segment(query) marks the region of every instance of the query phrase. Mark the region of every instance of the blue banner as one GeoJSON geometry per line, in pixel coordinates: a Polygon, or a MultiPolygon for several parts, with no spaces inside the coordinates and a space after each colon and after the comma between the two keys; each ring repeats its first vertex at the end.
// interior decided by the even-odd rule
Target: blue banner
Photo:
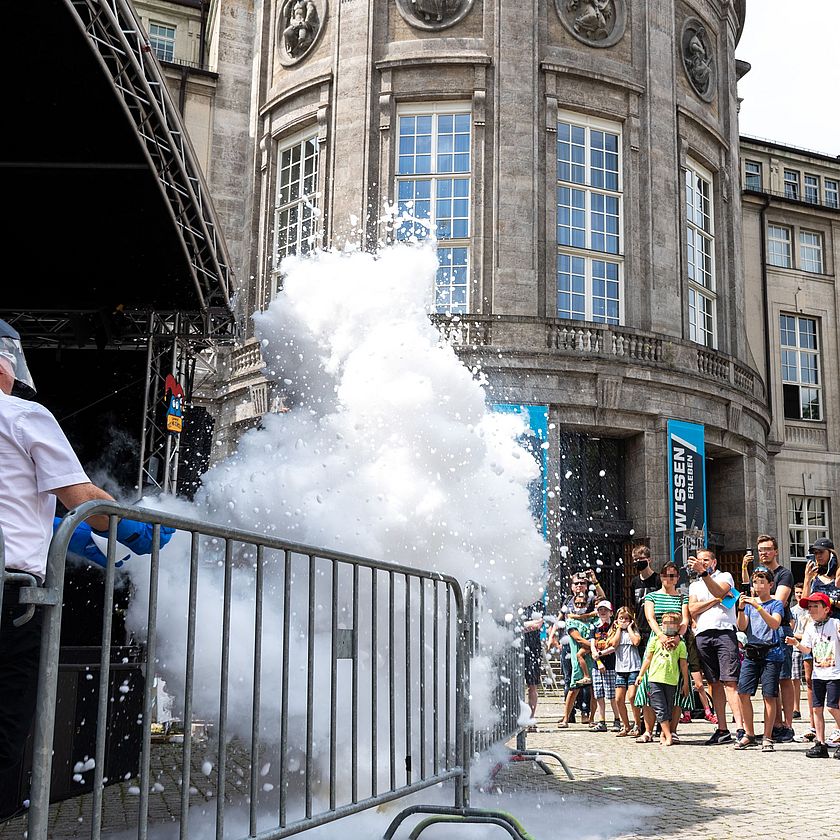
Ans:
{"type": "Polygon", "coordinates": [[[670,539],[671,559],[683,568],[688,557],[706,544],[705,448],[704,441],[704,427],[699,424],[673,420],[667,420],[668,449],[668,483],[670,522],[670,539]]]}
{"type": "Polygon", "coordinates": [[[490,406],[494,411],[521,415],[527,426],[527,432],[519,438],[519,443],[536,459],[541,475],[529,484],[529,500],[532,515],[544,538],[547,539],[547,497],[548,488],[547,479],[548,419],[548,407],[539,405],[495,404],[490,406]]]}

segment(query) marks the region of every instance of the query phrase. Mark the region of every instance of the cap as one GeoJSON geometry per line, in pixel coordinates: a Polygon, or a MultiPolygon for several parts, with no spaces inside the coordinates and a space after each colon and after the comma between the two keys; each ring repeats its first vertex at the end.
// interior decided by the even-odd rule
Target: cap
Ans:
{"type": "Polygon", "coordinates": [[[834,550],[834,545],[833,541],[827,538],[821,538],[814,541],[815,542],[809,546],[809,551],[813,552],[815,550],[834,550]]]}
{"type": "Polygon", "coordinates": [[[826,593],[822,592],[816,592],[805,598],[800,599],[799,604],[801,608],[806,609],[810,603],[818,602],[829,608],[831,607],[831,601],[826,593]]]}
{"type": "Polygon", "coordinates": [[[613,610],[612,603],[607,600],[601,600],[596,603],[596,610],[603,607],[607,608],[611,613],[613,610]]]}

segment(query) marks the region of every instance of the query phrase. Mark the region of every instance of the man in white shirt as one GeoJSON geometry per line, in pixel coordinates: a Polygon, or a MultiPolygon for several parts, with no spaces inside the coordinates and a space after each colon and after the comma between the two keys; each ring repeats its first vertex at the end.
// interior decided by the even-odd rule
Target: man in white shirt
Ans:
{"type": "MultiPolygon", "coordinates": [[[[5,322],[0,321],[0,496],[0,522],[5,540],[5,572],[27,572],[43,582],[46,571],[46,557],[52,534],[57,497],[69,510],[88,500],[113,498],[89,480],[53,415],[40,404],[12,395],[13,391],[34,396],[34,389],[17,334],[5,322]]],[[[34,713],[42,620],[41,610],[37,610],[31,619],[17,628],[12,622],[22,612],[17,600],[21,583],[5,581],[0,634],[0,819],[13,814],[20,804],[17,799],[19,765],[34,713]]],[[[98,530],[108,529],[107,516],[93,516],[88,522],[98,530]]]]}
{"type": "Polygon", "coordinates": [[[689,558],[688,565],[699,577],[689,586],[689,612],[693,623],[699,657],[706,678],[710,686],[719,727],[706,743],[710,745],[731,742],[732,738],[726,724],[726,701],[732,710],[738,730],[742,729],[740,708],[737,687],[740,670],[740,661],[736,631],[736,610],[734,598],[729,606],[722,604],[734,587],[734,580],[730,574],[716,570],[716,556],[709,548],[697,551],[697,556],[689,558]]]}

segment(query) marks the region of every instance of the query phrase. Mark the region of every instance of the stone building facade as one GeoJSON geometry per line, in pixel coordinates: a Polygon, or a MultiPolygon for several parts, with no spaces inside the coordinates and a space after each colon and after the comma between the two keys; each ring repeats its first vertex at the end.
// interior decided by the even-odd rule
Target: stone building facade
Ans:
{"type": "MultiPolygon", "coordinates": [[[[386,235],[379,217],[386,203],[428,219],[437,231],[440,263],[434,289],[441,328],[469,362],[481,362],[496,401],[547,405],[551,432],[549,534],[556,562],[561,544],[591,556],[619,557],[631,541],[646,538],[659,558],[668,553],[666,423],[669,418],[702,423],[706,431],[709,539],[722,550],[739,551],[761,530],[784,531],[783,498],[775,480],[794,481],[781,442],[789,425],[778,418],[782,388],[767,388],[766,344],[774,335],[753,323],[763,275],[755,269],[757,195],[748,192],[742,213],[737,82],[748,67],[734,58],[746,11],[743,0],[669,0],[654,4],[620,0],[387,0],[266,0],[211,0],[208,41],[219,77],[209,178],[238,257],[243,314],[265,306],[280,292],[282,256],[355,238],[371,249],[386,235]]],[[[260,375],[260,348],[248,337],[223,368],[213,406],[217,416],[216,458],[229,451],[241,431],[279,403],[260,375]]],[[[813,440],[815,426],[800,421],[788,435],[813,440]]],[[[838,432],[819,420],[828,447],[838,432]]],[[[819,474],[820,487],[836,487],[836,476],[819,474]]],[[[397,229],[397,238],[417,232],[408,223],[397,229]]]]}

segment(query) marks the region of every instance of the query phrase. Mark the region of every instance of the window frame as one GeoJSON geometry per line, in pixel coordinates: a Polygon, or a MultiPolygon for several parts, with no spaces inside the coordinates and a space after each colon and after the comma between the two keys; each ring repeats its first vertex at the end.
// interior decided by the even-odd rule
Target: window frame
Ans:
{"type": "Polygon", "coordinates": [[[790,493],[787,500],[787,522],[789,555],[792,563],[804,563],[809,546],[818,538],[828,536],[830,531],[830,498],[823,496],[808,496],[796,493],[790,493]],[[794,546],[803,546],[805,553],[801,556],[794,554],[794,546]],[[822,516],[823,525],[812,524],[811,519],[822,516]],[[804,519],[804,522],[794,522],[795,514],[804,519]],[[801,505],[797,511],[794,507],[795,500],[801,501],[801,505]],[[801,534],[801,538],[795,538],[795,534],[801,534]],[[810,503],[821,503],[814,506],[810,503]]]}
{"type": "MultiPolygon", "coordinates": [[[[473,263],[472,240],[475,228],[474,205],[475,130],[472,104],[469,100],[455,99],[430,102],[401,102],[397,104],[394,152],[394,207],[400,208],[400,184],[427,179],[430,183],[429,198],[429,236],[436,238],[439,264],[434,285],[433,311],[442,314],[460,315],[469,312],[472,289],[472,267],[473,263]],[[430,172],[400,173],[401,144],[401,118],[415,116],[432,116],[431,144],[429,153],[433,166],[430,172]],[[469,142],[468,146],[469,166],[467,172],[455,170],[454,161],[452,170],[438,172],[438,150],[440,135],[438,117],[454,116],[469,116],[469,142]],[[448,199],[453,209],[452,220],[466,218],[466,237],[440,236],[437,230],[437,204],[448,199]],[[441,182],[465,180],[467,184],[467,195],[439,195],[441,182]],[[463,263],[443,262],[447,253],[453,254],[459,250],[465,250],[466,258],[463,263]],[[454,204],[456,200],[467,200],[467,217],[455,216],[454,204]],[[452,303],[453,294],[460,288],[464,288],[464,302],[452,303]],[[453,271],[456,267],[463,270],[464,282],[455,283],[453,271]],[[448,289],[448,302],[441,302],[443,289],[448,289]]],[[[404,238],[399,234],[403,224],[395,223],[393,238],[398,241],[410,240],[416,233],[404,238]]],[[[453,126],[453,138],[459,134],[453,126]]],[[[453,147],[453,158],[457,153],[453,147]]]]}
{"type": "Polygon", "coordinates": [[[823,178],[824,202],[826,207],[840,209],[840,179],[827,178],[823,178]],[[829,198],[831,193],[834,198],[829,198]],[[833,187],[828,187],[830,183],[833,187]]]}
{"type": "Polygon", "coordinates": [[[767,264],[776,268],[783,268],[792,269],[794,266],[793,247],[793,232],[790,226],[768,222],[767,227],[767,264]],[[787,247],[787,261],[783,263],[776,262],[772,259],[775,253],[773,246],[775,242],[787,247]],[[785,238],[772,235],[774,231],[781,231],[787,234],[785,238]]]}
{"type": "Polygon", "coordinates": [[[784,197],[790,199],[799,201],[802,195],[801,190],[801,178],[799,170],[792,170],[785,168],[783,171],[784,197]],[[789,175],[794,177],[789,179],[789,175]]]}
{"type": "MultiPolygon", "coordinates": [[[[607,120],[573,111],[559,109],[556,116],[556,135],[553,149],[555,166],[554,191],[554,239],[555,247],[553,308],[556,317],[583,322],[620,326],[625,323],[624,265],[625,261],[624,227],[624,126],[620,121],[607,120]],[[569,180],[561,177],[560,137],[560,124],[584,130],[583,157],[583,183],[571,179],[571,160],[569,180]],[[570,191],[570,202],[574,201],[573,190],[583,194],[583,208],[576,208],[572,202],[568,207],[583,211],[583,245],[560,243],[560,193],[566,189],[570,191]],[[611,135],[616,138],[616,188],[593,185],[592,171],[613,172],[610,168],[593,166],[593,151],[608,154],[606,147],[602,150],[592,146],[592,131],[611,135]],[[583,291],[561,289],[561,262],[567,258],[570,266],[569,277],[583,277],[583,291]],[[560,308],[561,295],[584,298],[582,318],[573,304],[568,310],[560,308]],[[593,235],[604,235],[605,249],[592,248],[593,235]],[[607,198],[615,199],[618,208],[615,216],[607,210],[607,198]],[[604,216],[604,230],[596,230],[593,221],[595,215],[604,216]],[[604,196],[604,211],[594,209],[594,196],[604,196]],[[617,238],[617,248],[615,252],[607,250],[607,236],[617,238]],[[606,230],[606,219],[615,217],[616,221],[616,233],[606,230]],[[583,260],[583,274],[572,270],[575,260],[583,260]],[[599,280],[604,283],[603,295],[595,295],[595,285],[599,280]],[[608,314],[609,302],[616,300],[616,316],[608,314]],[[604,264],[604,277],[597,277],[596,264],[604,264]],[[617,300],[608,293],[611,285],[617,286],[617,300]],[[616,270],[616,278],[609,277],[609,269],[613,265],[616,270]]],[[[569,230],[581,230],[570,221],[569,230]]]]}
{"type": "Polygon", "coordinates": [[[746,189],[756,191],[762,191],[763,187],[763,165],[761,161],[745,160],[744,187],[746,189]],[[758,185],[751,184],[749,179],[758,177],[758,185]],[[757,172],[749,172],[749,166],[757,167],[757,172]]]}
{"type": "Polygon", "coordinates": [[[803,200],[808,203],[815,204],[820,204],[821,186],[821,177],[812,173],[803,173],[803,200]],[[813,181],[809,185],[809,178],[813,181]]]}
{"type": "Polygon", "coordinates": [[[803,228],[799,228],[799,264],[800,270],[817,274],[823,274],[825,265],[824,260],[823,236],[821,232],[803,228]],[[817,260],[810,260],[816,267],[807,267],[806,264],[805,252],[812,249],[817,255],[817,260]],[[816,242],[806,243],[803,239],[808,236],[813,236],[816,242]]]}
{"type": "Polygon", "coordinates": [[[683,168],[682,184],[684,205],[683,220],[686,274],[689,340],[701,346],[717,349],[719,343],[717,310],[718,302],[716,264],[715,202],[714,174],[689,156],[683,168]],[[692,260],[691,254],[699,253],[696,244],[698,240],[708,244],[708,253],[702,252],[708,259],[708,270],[704,267],[700,269],[701,273],[709,278],[709,284],[697,282],[697,259],[692,260]],[[697,222],[697,208],[699,203],[700,219],[708,218],[708,228],[697,222]],[[697,189],[702,181],[708,186],[708,194],[704,197],[702,189],[697,189]],[[708,207],[708,214],[703,210],[704,200],[708,207]],[[698,307],[698,299],[704,304],[698,307]],[[694,266],[694,276],[690,275],[694,266]],[[702,316],[702,325],[698,322],[702,316]]]}
{"type": "Polygon", "coordinates": [[[272,296],[282,290],[283,275],[280,266],[285,257],[308,252],[316,247],[321,234],[323,221],[320,203],[321,150],[317,125],[311,125],[292,134],[275,137],[275,164],[273,176],[273,195],[270,262],[270,272],[272,279],[272,296]],[[301,149],[299,161],[295,164],[298,169],[297,183],[302,186],[310,177],[314,188],[311,193],[299,192],[297,197],[280,204],[281,186],[281,176],[286,167],[282,165],[283,155],[297,147],[301,149]],[[284,254],[278,258],[280,228],[279,219],[280,214],[298,207],[294,250],[288,246],[284,254]],[[306,156],[305,147],[310,142],[314,147],[314,169],[310,176],[305,173],[306,156]],[[307,236],[303,236],[304,220],[299,208],[311,205],[311,231],[307,236]],[[303,242],[308,242],[306,249],[300,248],[303,242]]]}
{"type": "Polygon", "coordinates": [[[172,63],[175,59],[177,36],[177,24],[150,20],[148,27],[149,48],[159,61],[166,61],[172,63]],[[162,55],[158,52],[157,43],[171,44],[171,56],[162,55]],[[171,39],[160,32],[152,32],[153,27],[160,29],[170,30],[172,34],[171,39]]]}
{"type": "Polygon", "coordinates": [[[820,325],[819,318],[781,311],[779,315],[779,341],[780,353],[779,357],[783,399],[782,404],[782,413],[785,421],[812,423],[824,421],[824,398],[822,382],[820,325]],[[815,392],[818,417],[803,417],[803,389],[815,392]],[[798,391],[799,416],[789,416],[787,412],[787,402],[785,398],[785,386],[796,387],[798,391]],[[814,348],[808,346],[802,342],[802,332],[803,321],[813,325],[814,348]],[[785,343],[785,334],[791,332],[782,319],[793,321],[795,344],[785,343]],[[806,381],[801,374],[804,369],[813,370],[815,382],[806,381]],[[793,353],[796,362],[792,365],[786,361],[786,353],[793,353]],[[796,378],[789,378],[786,374],[791,367],[795,368],[796,378]],[[813,364],[803,368],[804,358],[813,359],[813,364]]]}

